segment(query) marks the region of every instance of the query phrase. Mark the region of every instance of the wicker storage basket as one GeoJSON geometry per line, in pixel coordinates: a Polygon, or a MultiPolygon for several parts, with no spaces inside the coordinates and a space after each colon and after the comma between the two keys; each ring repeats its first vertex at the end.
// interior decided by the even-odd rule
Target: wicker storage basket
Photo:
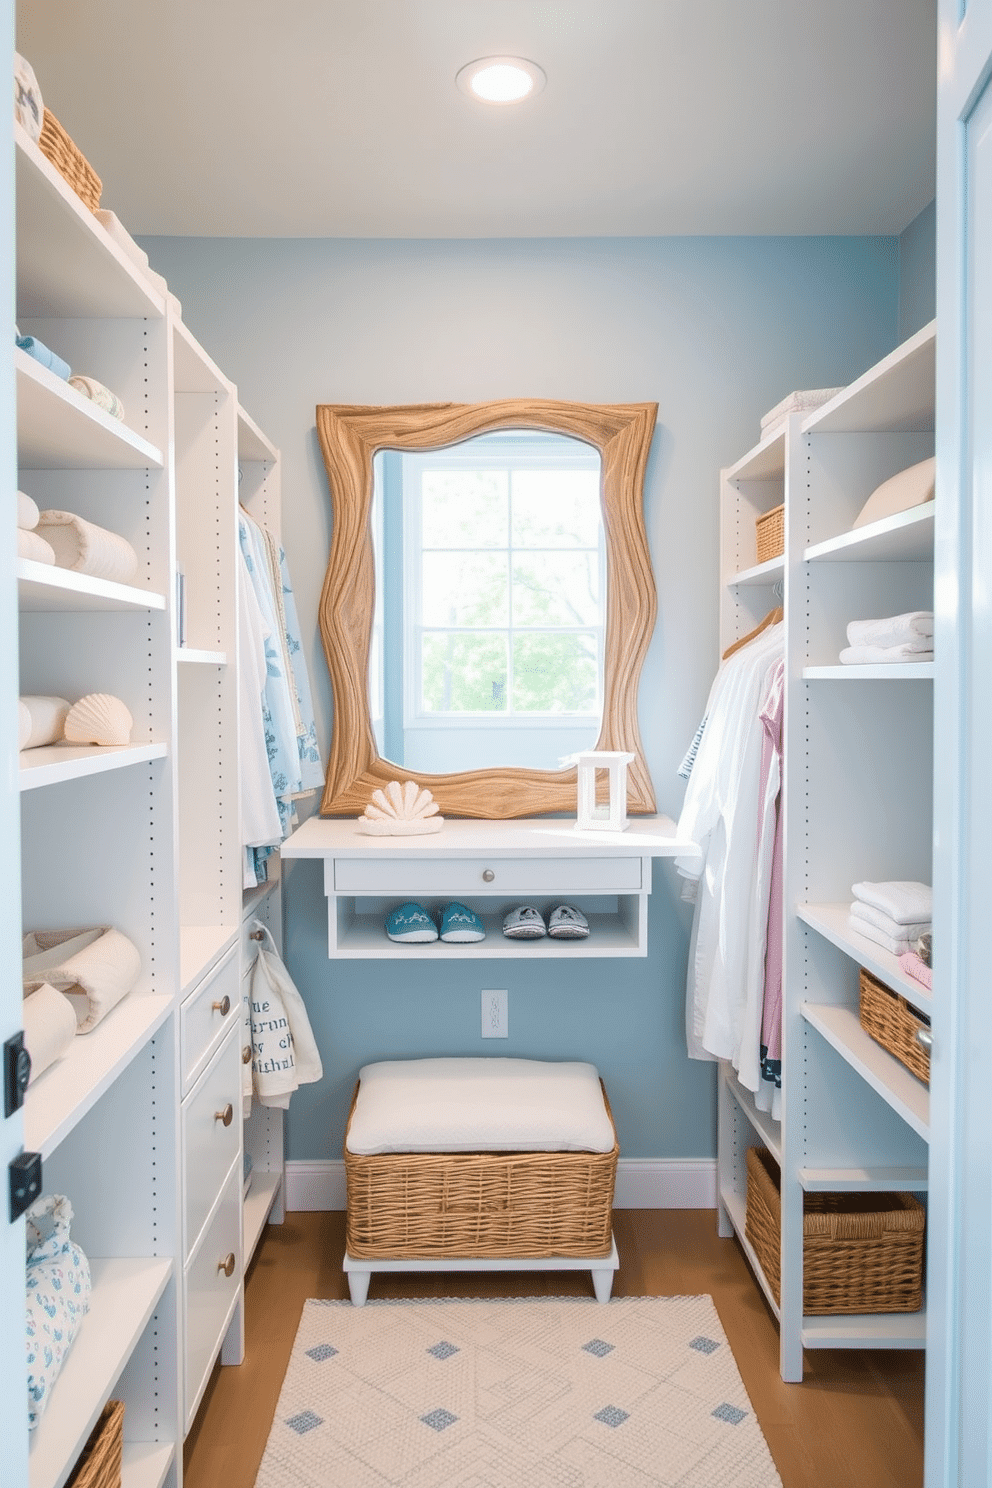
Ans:
{"type": "Polygon", "coordinates": [[[67,1488],[121,1488],[122,1477],[123,1424],[125,1407],[123,1402],[111,1400],[107,1403],[67,1484],[67,1488]]]}
{"type": "Polygon", "coordinates": [[[930,1054],[917,1040],[917,1029],[930,1027],[930,1020],[911,1006],[903,996],[884,985],[863,968],[860,968],[860,1023],[871,1037],[891,1053],[920,1080],[929,1084],[930,1054]]]}
{"type": "MultiPolygon", "coordinates": [[[[344,1154],[347,1191],[346,1252],[355,1259],[600,1257],[610,1252],[613,1195],[618,1151],[614,1130],[614,1147],[609,1153],[569,1152],[396,1153],[366,1156],[349,1152],[346,1133],[344,1154]]],[[[349,1130],[358,1092],[356,1087],[348,1123],[349,1130]]],[[[602,1095],[613,1125],[605,1088],[602,1095]]]]}
{"type": "Polygon", "coordinates": [[[783,504],[758,517],[755,522],[756,536],[756,562],[760,564],[784,554],[784,513],[785,509],[783,504]]]}
{"type": "MultiPolygon", "coordinates": [[[[912,1195],[901,1193],[808,1193],[804,1195],[803,1244],[803,1315],[862,1314],[919,1311],[922,1306],[924,1209],[912,1195]]],[[[781,1208],[778,1165],[766,1148],[751,1148],[745,1152],[748,1176],[745,1235],[753,1247],[776,1301],[780,1302],[780,1252],[781,1208]]]]}
{"type": "Polygon", "coordinates": [[[102,190],[101,180],[60,123],[46,106],[44,113],[42,130],[38,146],[90,210],[94,211],[99,207],[102,190]]]}

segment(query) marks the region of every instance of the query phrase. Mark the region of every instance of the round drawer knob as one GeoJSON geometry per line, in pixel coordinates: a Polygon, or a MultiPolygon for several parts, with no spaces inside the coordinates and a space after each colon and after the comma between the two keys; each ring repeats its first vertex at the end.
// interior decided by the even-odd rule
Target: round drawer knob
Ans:
{"type": "Polygon", "coordinates": [[[242,1054],[242,1062],[245,1066],[250,1063],[252,1058],[252,1045],[247,1045],[243,1047],[242,1054]]]}
{"type": "Polygon", "coordinates": [[[229,1102],[222,1111],[215,1112],[215,1120],[220,1121],[225,1127],[229,1127],[233,1119],[233,1106],[229,1102]]]}
{"type": "Polygon", "coordinates": [[[226,1258],[218,1263],[217,1271],[222,1271],[227,1278],[231,1277],[234,1272],[236,1264],[236,1258],[234,1252],[228,1254],[226,1258]]]}
{"type": "Polygon", "coordinates": [[[490,883],[494,881],[496,875],[492,869],[488,868],[483,871],[482,876],[483,881],[490,883]]]}
{"type": "Polygon", "coordinates": [[[225,1018],[229,1013],[231,1008],[230,996],[226,995],[219,1001],[212,1002],[212,1010],[220,1013],[225,1018]]]}

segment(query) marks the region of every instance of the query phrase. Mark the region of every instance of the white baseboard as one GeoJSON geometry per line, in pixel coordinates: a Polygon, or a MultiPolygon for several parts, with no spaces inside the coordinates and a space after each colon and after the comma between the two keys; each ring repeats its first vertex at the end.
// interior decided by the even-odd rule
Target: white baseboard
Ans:
{"type": "MultiPolygon", "coordinates": [[[[619,1159],[618,1164],[614,1204],[616,1208],[673,1209],[715,1209],[717,1205],[716,1159],[681,1160],[673,1159],[619,1159]]],[[[286,1163],[285,1178],[286,1209],[292,1211],[341,1210],[346,1209],[346,1186],[343,1160],[291,1161],[286,1163]]]]}

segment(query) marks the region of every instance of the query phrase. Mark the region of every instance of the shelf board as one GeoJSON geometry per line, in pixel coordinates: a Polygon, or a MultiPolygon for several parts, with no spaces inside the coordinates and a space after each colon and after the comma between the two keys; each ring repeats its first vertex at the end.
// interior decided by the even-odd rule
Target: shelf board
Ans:
{"type": "Polygon", "coordinates": [[[165,757],[169,747],[163,742],[149,742],[144,744],[132,744],[120,746],[107,746],[55,744],[23,751],[19,754],[20,772],[20,789],[24,791],[110,771],[165,757]]]}
{"type": "Polygon", "coordinates": [[[162,1488],[175,1457],[175,1447],[173,1443],[124,1441],[121,1488],[162,1488]]]}
{"type": "Polygon", "coordinates": [[[771,1152],[780,1167],[782,1162],[781,1153],[781,1134],[780,1123],[774,1120],[770,1113],[761,1111],[756,1107],[753,1094],[742,1087],[729,1065],[724,1065],[724,1074],[729,1091],[756,1133],[761,1137],[763,1143],[771,1152]]]}
{"type": "Polygon", "coordinates": [[[727,581],[727,588],[742,588],[766,586],[784,580],[785,562],[783,554],[736,574],[727,581]]]}
{"type": "Polygon", "coordinates": [[[90,1259],[92,1286],[89,1310],[63,1364],[45,1412],[30,1441],[29,1488],[59,1488],[66,1481],[112,1389],[145,1328],[173,1273],[172,1261],[160,1259],[90,1259]]]}
{"type": "Polygon", "coordinates": [[[770,1308],[777,1319],[781,1321],[780,1307],[775,1299],[756,1253],[745,1233],[746,1213],[746,1199],[732,1190],[721,1191],[720,1198],[730,1219],[738,1239],[770,1308]]]}
{"type": "Polygon", "coordinates": [[[932,500],[919,506],[893,515],[861,528],[850,530],[805,549],[804,558],[807,562],[929,561],[933,559],[935,502],[932,500]]]}
{"type": "Polygon", "coordinates": [[[852,682],[881,680],[888,681],[910,680],[915,681],[934,680],[934,662],[929,662],[915,663],[899,663],[864,665],[850,665],[808,666],[803,669],[802,678],[808,681],[839,680],[852,682]]]}
{"type": "Polygon", "coordinates": [[[588,938],[580,940],[562,940],[547,936],[531,941],[507,937],[502,934],[502,915],[477,911],[486,931],[485,940],[471,943],[448,943],[438,940],[422,944],[395,943],[387,939],[383,926],[383,917],[368,915],[357,916],[339,933],[335,956],[350,958],[398,959],[410,963],[426,960],[493,959],[507,960],[560,958],[573,956],[580,960],[592,957],[617,957],[643,955],[645,951],[616,914],[586,913],[590,931],[588,938]]]}
{"type": "Polygon", "coordinates": [[[928,1169],[919,1167],[864,1167],[860,1168],[803,1168],[798,1171],[801,1185],[806,1192],[925,1192],[928,1187],[928,1169]]]}
{"type": "Polygon", "coordinates": [[[865,432],[885,433],[934,430],[936,321],[932,321],[803,422],[802,433],[865,432]]]}
{"type": "Polygon", "coordinates": [[[20,557],[17,561],[18,595],[19,609],[23,612],[72,612],[134,610],[139,611],[165,611],[166,596],[151,591],[96,578],[20,557]]]}
{"type": "Polygon", "coordinates": [[[120,420],[114,418],[20,348],[14,346],[17,393],[18,458],[21,469],[139,469],[163,467],[163,453],[120,420]]]}
{"type": "Polygon", "coordinates": [[[233,392],[232,385],[181,320],[172,319],[172,331],[175,389],[178,394],[199,392],[229,394],[233,392]]]}
{"type": "Polygon", "coordinates": [[[732,466],[722,472],[725,479],[729,481],[785,479],[785,425],[781,425],[772,435],[763,439],[732,466]]]}
{"type": "Polygon", "coordinates": [[[281,1173],[261,1172],[253,1170],[251,1176],[251,1186],[244,1201],[243,1220],[243,1263],[246,1270],[256,1248],[282,1184],[281,1173]]]}
{"type": "Polygon", "coordinates": [[[274,463],[278,460],[278,452],[242,407],[238,407],[238,455],[241,460],[274,463]]]}
{"type": "Polygon", "coordinates": [[[847,1006],[803,1003],[801,1010],[803,1017],[919,1136],[929,1142],[929,1089],[864,1031],[855,1010],[847,1006]]]}
{"type": "Polygon", "coordinates": [[[40,1152],[46,1160],[162,1025],[173,1007],[171,994],[143,992],[135,988],[91,1032],[75,1038],[68,1052],[40,1075],[28,1088],[24,1108],[24,1141],[27,1149],[40,1152]]]}
{"type": "Polygon", "coordinates": [[[228,652],[182,646],[175,649],[176,663],[188,665],[215,665],[226,666],[228,662],[228,652]]]}
{"type": "Polygon", "coordinates": [[[926,1311],[914,1313],[818,1316],[804,1317],[800,1333],[801,1342],[804,1348],[873,1349],[923,1349],[926,1345],[926,1311]]]}
{"type": "Polygon", "coordinates": [[[160,317],[164,315],[164,298],[109,235],[23,128],[15,121],[17,260],[16,304],[18,317],[118,319],[160,317]]]}
{"type": "Polygon", "coordinates": [[[932,993],[921,983],[906,974],[901,968],[897,957],[866,937],[858,934],[849,925],[849,903],[830,904],[801,904],[796,909],[797,917],[889,987],[903,995],[915,1007],[929,1016],[932,1008],[932,993]]]}
{"type": "Polygon", "coordinates": [[[208,925],[204,926],[182,926],[180,930],[180,986],[182,998],[201,980],[203,976],[225,953],[236,940],[240,932],[239,925],[208,925]]]}

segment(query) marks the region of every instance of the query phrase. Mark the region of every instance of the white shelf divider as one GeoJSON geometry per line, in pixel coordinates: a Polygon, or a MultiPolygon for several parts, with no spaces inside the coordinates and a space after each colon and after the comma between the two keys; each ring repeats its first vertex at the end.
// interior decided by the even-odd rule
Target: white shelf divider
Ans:
{"type": "Polygon", "coordinates": [[[901,1191],[922,1192],[928,1189],[928,1174],[926,1168],[872,1168],[824,1169],[802,1168],[799,1173],[800,1182],[806,1192],[896,1192],[901,1191]]]}
{"type": "Polygon", "coordinates": [[[152,591],[121,584],[22,558],[17,563],[19,609],[23,612],[67,612],[127,610],[144,611],[165,611],[166,597],[152,591]]]}
{"type": "Polygon", "coordinates": [[[776,1300],[753,1247],[745,1234],[746,1214],[746,1199],[730,1189],[721,1192],[720,1198],[730,1219],[739,1242],[752,1269],[760,1287],[775,1317],[780,1320],[780,1307],[776,1300]]]}
{"type": "Polygon", "coordinates": [[[885,433],[932,430],[934,426],[936,321],[932,321],[810,416],[802,423],[802,433],[847,432],[885,433]]]}
{"type": "Polygon", "coordinates": [[[864,681],[932,681],[934,676],[934,662],[916,663],[893,663],[866,665],[849,665],[811,666],[803,668],[802,675],[805,681],[842,681],[854,683],[864,681]]]}
{"type": "Polygon", "coordinates": [[[899,964],[899,958],[849,927],[849,909],[846,903],[815,905],[806,904],[798,906],[796,912],[799,918],[889,987],[903,995],[913,1006],[929,1015],[932,1007],[932,993],[921,983],[904,972],[899,964]]]}
{"type": "Polygon", "coordinates": [[[735,588],[761,587],[784,580],[784,556],[778,556],[741,572],[728,581],[728,587],[735,588]]]}
{"type": "Polygon", "coordinates": [[[163,453],[120,420],[116,419],[15,345],[17,397],[18,458],[22,469],[121,469],[163,468],[163,453]]]}
{"type": "Polygon", "coordinates": [[[24,791],[123,768],[165,757],[169,748],[164,742],[154,742],[116,746],[90,746],[58,744],[22,751],[19,757],[20,771],[20,789],[24,791]]]}
{"type": "Polygon", "coordinates": [[[224,651],[217,651],[186,647],[177,647],[175,652],[177,663],[185,665],[207,665],[226,666],[228,662],[228,654],[224,651]]]}
{"type": "Polygon", "coordinates": [[[246,1270],[254,1253],[270,1213],[277,1198],[283,1181],[281,1172],[253,1171],[251,1175],[251,1184],[243,1205],[243,1232],[244,1266],[246,1270]]]}
{"type": "Polygon", "coordinates": [[[861,528],[851,530],[805,549],[804,559],[808,562],[841,561],[932,561],[933,550],[935,502],[932,500],[919,506],[893,515],[861,528]]]}
{"type": "Polygon", "coordinates": [[[175,1446],[171,1443],[124,1441],[123,1452],[121,1488],[162,1488],[175,1457],[175,1446]]]}
{"type": "Polygon", "coordinates": [[[902,1118],[923,1139],[929,1141],[929,1093],[926,1086],[918,1080],[897,1060],[870,1037],[862,1028],[856,1011],[841,1004],[832,1005],[804,1003],[802,1007],[802,1015],[852,1067],[902,1118]]]}
{"type": "Polygon", "coordinates": [[[758,1110],[751,1092],[744,1089],[728,1067],[725,1072],[728,1090],[754,1130],[762,1140],[763,1145],[768,1148],[780,1167],[782,1162],[781,1149],[781,1124],[773,1119],[770,1113],[758,1110]]]}
{"type": "Polygon", "coordinates": [[[926,1312],[921,1310],[915,1313],[905,1313],[833,1316],[810,1316],[803,1319],[801,1341],[804,1348],[891,1349],[924,1349],[926,1344],[926,1312]]]}

